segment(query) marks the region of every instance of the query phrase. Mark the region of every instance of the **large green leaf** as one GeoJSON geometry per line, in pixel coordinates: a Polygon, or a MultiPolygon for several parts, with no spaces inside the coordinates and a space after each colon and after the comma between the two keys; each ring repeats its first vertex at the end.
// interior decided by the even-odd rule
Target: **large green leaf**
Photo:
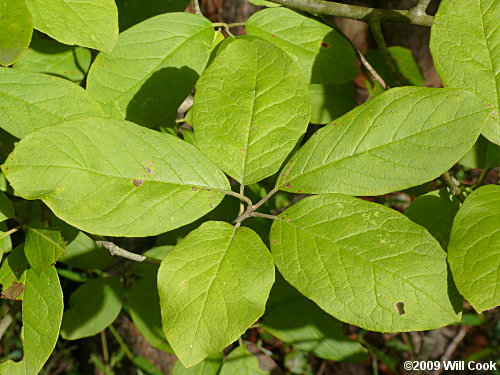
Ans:
{"type": "Polygon", "coordinates": [[[5,0],[0,3],[0,65],[8,66],[17,60],[26,50],[30,43],[33,31],[33,23],[31,15],[26,5],[25,0],[5,0]]]}
{"type": "Polygon", "coordinates": [[[223,169],[227,173],[244,185],[256,182],[276,172],[307,128],[310,115],[310,99],[306,82],[294,61],[278,48],[267,42],[257,39],[237,39],[226,46],[207,69],[198,82],[193,111],[193,123],[198,147],[223,169]]]}
{"type": "Polygon", "coordinates": [[[122,303],[124,291],[120,282],[117,278],[105,277],[89,280],[83,284],[70,295],[70,307],[64,313],[61,329],[61,336],[65,339],[70,340],[74,340],[95,335],[110,325],[117,317],[122,307],[122,303]]]}
{"type": "Polygon", "coordinates": [[[259,363],[257,358],[253,354],[249,352],[247,348],[243,346],[239,346],[231,352],[223,364],[219,375],[238,375],[242,374],[249,375],[269,375],[269,371],[264,371],[259,368],[259,363]]]}
{"type": "Polygon", "coordinates": [[[321,129],[297,152],[283,169],[276,184],[282,190],[306,193],[342,193],[352,195],[378,195],[415,186],[434,179],[454,165],[472,146],[482,129],[490,110],[476,94],[466,90],[404,87],[389,90],[360,106],[321,129]]]}
{"type": "Polygon", "coordinates": [[[162,330],[159,299],[157,287],[156,278],[146,278],[136,281],[128,291],[128,301],[130,309],[130,314],[136,327],[150,345],[164,351],[173,352],[169,345],[162,330]]]}
{"type": "Polygon", "coordinates": [[[163,258],[158,274],[158,286],[164,332],[174,351],[184,366],[190,367],[200,362],[209,355],[220,351],[239,337],[253,323],[263,314],[267,298],[274,280],[274,267],[271,255],[256,233],[245,227],[236,228],[225,222],[208,221],[193,231],[163,258]]]}
{"type": "Polygon", "coordinates": [[[426,228],[431,235],[438,240],[442,247],[446,249],[447,247],[454,218],[460,206],[460,202],[448,192],[446,188],[442,188],[420,196],[405,210],[405,215],[414,222],[426,228]]]}
{"type": "Polygon", "coordinates": [[[38,374],[45,362],[51,354],[57,341],[63,313],[63,295],[57,272],[54,266],[45,269],[42,274],[38,275],[36,271],[32,269],[26,270],[26,276],[23,303],[23,331],[22,335],[24,356],[22,361],[18,362],[8,361],[0,365],[0,374],[11,375],[33,375],[38,374]]]}
{"type": "Polygon", "coordinates": [[[486,185],[476,190],[467,198],[455,217],[448,247],[448,260],[454,280],[459,291],[471,304],[477,311],[481,311],[493,308],[500,304],[500,274],[499,270],[500,266],[500,186],[486,185]]]}
{"type": "Polygon", "coordinates": [[[325,84],[340,83],[352,80],[357,76],[359,69],[356,64],[354,51],[349,41],[335,30],[315,19],[283,7],[263,10],[256,13],[249,18],[246,25],[247,33],[267,40],[277,45],[289,54],[298,64],[308,82],[325,84]]]}
{"type": "Polygon", "coordinates": [[[43,39],[34,35],[33,39],[27,52],[14,64],[14,68],[33,72],[49,74],[70,80],[78,83],[82,81],[86,74],[90,66],[91,60],[91,51],[83,47],[69,46],[65,45],[53,40],[43,39]]]}
{"type": "Polygon", "coordinates": [[[34,269],[39,274],[51,265],[55,264],[60,257],[66,253],[66,244],[63,239],[60,232],[56,230],[33,228],[30,227],[26,235],[26,240],[24,248],[26,257],[32,269],[34,269]]]}
{"type": "Polygon", "coordinates": [[[279,215],[283,219],[274,221],[271,231],[271,247],[277,267],[286,280],[325,311],[340,320],[369,330],[391,332],[434,329],[460,320],[461,301],[456,292],[450,291],[445,253],[434,238],[424,229],[396,211],[380,205],[344,195],[328,194],[310,197],[302,200],[279,215]]]}
{"type": "Polygon", "coordinates": [[[273,335],[297,349],[309,352],[318,357],[343,362],[363,361],[367,358],[366,351],[361,345],[347,338],[342,330],[342,323],[326,313],[310,300],[301,295],[280,276],[276,280],[271,292],[266,310],[262,320],[262,326],[273,335]]]}
{"type": "Polygon", "coordinates": [[[445,86],[469,88],[474,90],[485,98],[496,109],[483,131],[484,136],[496,144],[500,144],[500,117],[499,113],[500,91],[500,8],[496,0],[444,0],[441,4],[435,18],[431,31],[431,39],[430,46],[437,72],[445,86]]]}
{"type": "Polygon", "coordinates": [[[129,28],[134,25],[154,16],[164,13],[171,12],[181,12],[185,10],[190,1],[191,0],[160,0],[162,1],[154,0],[116,0],[116,4],[118,8],[119,22],[120,30],[124,30],[129,28]]]}
{"type": "Polygon", "coordinates": [[[173,136],[147,129],[125,121],[105,118],[87,118],[70,121],[32,133],[21,141],[2,167],[7,178],[18,194],[26,199],[42,199],[58,217],[81,230],[102,235],[123,236],[143,236],[154,235],[176,228],[193,221],[210,211],[222,200],[224,193],[219,190],[230,190],[228,179],[194,147],[173,136]]]}
{"type": "Polygon", "coordinates": [[[68,119],[92,116],[102,116],[103,112],[99,105],[89,96],[85,90],[73,83],[63,79],[35,73],[25,72],[15,69],[0,68],[0,127],[18,138],[22,138],[34,130],[57,124],[68,119]]]}
{"type": "Polygon", "coordinates": [[[114,0],[25,0],[32,15],[34,27],[38,30],[48,35],[62,43],[72,45],[74,44],[103,51],[108,51],[112,50],[116,42],[118,35],[118,17],[116,5],[114,0]]]}
{"type": "Polygon", "coordinates": [[[91,68],[87,80],[87,89],[111,116],[121,119],[126,119],[148,127],[169,126],[174,123],[178,108],[189,94],[208,61],[214,37],[214,31],[211,22],[201,16],[185,13],[171,13],[151,18],[121,33],[114,50],[110,53],[100,53],[91,68]]]}

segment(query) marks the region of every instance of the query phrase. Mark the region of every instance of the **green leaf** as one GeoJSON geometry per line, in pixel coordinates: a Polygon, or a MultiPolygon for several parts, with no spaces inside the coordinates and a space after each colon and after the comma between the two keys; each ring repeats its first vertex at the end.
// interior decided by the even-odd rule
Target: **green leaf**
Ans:
{"type": "Polygon", "coordinates": [[[274,267],[271,255],[256,233],[245,227],[236,228],[225,222],[208,221],[193,231],[163,259],[158,274],[158,282],[163,328],[167,339],[184,366],[190,367],[202,361],[209,355],[220,351],[237,339],[253,323],[263,314],[267,298],[274,280],[274,267]]]}
{"type": "Polygon", "coordinates": [[[291,345],[296,349],[309,352],[318,357],[341,362],[354,362],[363,361],[367,358],[366,351],[361,345],[347,338],[342,331],[342,323],[323,311],[314,303],[300,294],[281,277],[277,277],[276,282],[272,289],[265,315],[263,316],[262,325],[266,330],[279,339],[291,345]],[[271,299],[275,303],[269,306],[271,299]]]}
{"type": "Polygon", "coordinates": [[[311,97],[312,107],[312,112],[310,122],[314,124],[326,124],[338,117],[344,114],[356,106],[355,99],[355,91],[354,86],[351,82],[342,84],[334,85],[309,84],[309,89],[311,97]]]}
{"type": "Polygon", "coordinates": [[[72,267],[85,270],[94,269],[99,269],[103,270],[109,268],[114,262],[113,256],[106,250],[96,245],[96,242],[82,232],[78,232],[77,236],[69,243],[66,249],[66,253],[58,261],[72,267]]]}
{"type": "Polygon", "coordinates": [[[189,4],[190,0],[164,0],[160,1],[156,0],[116,0],[116,4],[118,8],[119,26],[121,30],[125,30],[136,24],[160,14],[171,12],[183,12],[189,4]]]}
{"type": "Polygon", "coordinates": [[[26,237],[24,249],[26,257],[31,267],[39,274],[43,272],[48,266],[55,264],[60,257],[66,253],[66,244],[63,239],[60,232],[56,230],[29,228],[26,237]]]}
{"type": "Polygon", "coordinates": [[[405,210],[405,215],[411,220],[427,229],[430,234],[439,241],[443,249],[447,248],[454,218],[460,207],[460,203],[457,198],[449,194],[447,188],[443,188],[420,196],[405,210]]]}
{"type": "Polygon", "coordinates": [[[400,190],[430,181],[449,169],[470,149],[481,131],[490,110],[478,96],[466,90],[404,87],[389,90],[358,107],[320,130],[297,152],[283,169],[275,186],[283,190],[306,193],[342,193],[352,195],[378,195],[400,190]]]}
{"type": "Polygon", "coordinates": [[[0,222],[2,222],[10,218],[16,217],[15,216],[14,208],[8,197],[1,190],[0,193],[0,222]]]}
{"type": "Polygon", "coordinates": [[[120,282],[117,278],[106,277],[102,277],[85,282],[80,286],[70,295],[70,307],[64,313],[61,329],[61,337],[68,340],[74,340],[95,335],[110,325],[117,317],[122,307],[122,303],[124,291],[120,282]]]}
{"type": "Polygon", "coordinates": [[[310,117],[310,99],[306,83],[300,71],[290,57],[270,43],[255,38],[253,39],[237,39],[226,46],[207,69],[198,82],[193,111],[193,123],[198,147],[228,174],[244,185],[251,184],[275,173],[305,131],[310,117]]]}
{"type": "Polygon", "coordinates": [[[500,38],[500,8],[495,0],[446,0],[441,3],[432,25],[430,46],[436,69],[444,85],[452,87],[467,88],[474,90],[489,102],[495,110],[483,131],[483,135],[495,144],[500,144],[500,117],[499,113],[500,81],[500,55],[498,51],[498,45],[500,38]]]}
{"type": "Polygon", "coordinates": [[[15,62],[26,50],[30,43],[33,31],[33,23],[31,15],[24,0],[4,0],[0,5],[0,30],[2,30],[0,37],[0,65],[8,66],[15,62]]]}
{"type": "Polygon", "coordinates": [[[0,364],[0,374],[19,375],[38,374],[44,364],[51,354],[57,341],[63,313],[63,296],[61,287],[55,267],[51,265],[39,276],[35,270],[31,269],[26,271],[26,275],[23,305],[23,331],[22,335],[24,356],[22,361],[18,362],[7,361],[7,362],[0,364]]]}
{"type": "Polygon", "coordinates": [[[130,309],[130,314],[136,327],[150,345],[158,349],[168,352],[173,352],[162,330],[159,297],[156,282],[156,278],[145,278],[137,281],[132,285],[128,292],[128,301],[130,309]]]}
{"type": "Polygon", "coordinates": [[[247,348],[243,346],[239,346],[231,352],[223,364],[219,375],[237,375],[241,374],[250,375],[269,375],[269,371],[264,371],[259,368],[259,363],[257,359],[254,355],[249,352],[247,348]]]}
{"type": "Polygon", "coordinates": [[[91,51],[85,48],[65,45],[53,40],[44,39],[34,36],[29,49],[14,65],[14,68],[26,71],[49,74],[63,78],[78,83],[83,80],[90,66],[91,60],[91,51]]]}
{"type": "Polygon", "coordinates": [[[25,0],[32,15],[34,27],[38,30],[48,35],[62,43],[72,45],[74,44],[107,52],[112,50],[116,42],[118,35],[118,17],[116,5],[114,0],[25,0]]]}
{"type": "Polygon", "coordinates": [[[40,74],[22,71],[15,69],[0,68],[0,127],[20,139],[36,129],[58,124],[64,120],[92,116],[102,116],[103,112],[99,105],[89,96],[85,90],[73,83],[63,79],[40,74]]]}
{"type": "Polygon", "coordinates": [[[220,352],[213,355],[209,356],[202,362],[194,366],[189,368],[185,368],[180,361],[176,361],[171,375],[217,375],[222,363],[223,352],[220,352]]]}
{"type": "Polygon", "coordinates": [[[294,59],[300,67],[308,83],[315,83],[326,84],[341,83],[353,80],[360,70],[356,64],[354,51],[349,41],[332,28],[313,18],[283,7],[261,10],[251,16],[246,23],[247,34],[262,38],[280,47],[294,59]]]}
{"type": "Polygon", "coordinates": [[[170,13],[151,18],[121,33],[115,48],[111,53],[100,53],[92,65],[87,80],[87,89],[111,116],[120,119],[126,119],[147,127],[172,126],[179,107],[191,91],[208,60],[214,38],[214,30],[210,21],[200,16],[186,13],[170,13]]]}
{"type": "Polygon", "coordinates": [[[387,332],[413,331],[434,329],[460,320],[461,299],[453,291],[447,279],[446,255],[437,242],[427,231],[396,211],[381,205],[343,195],[329,194],[304,198],[279,216],[283,219],[274,221],[270,234],[272,251],[277,267],[286,280],[325,311],[340,320],[369,330],[387,332]]]}
{"type": "Polygon", "coordinates": [[[500,304],[500,274],[498,270],[500,266],[500,186],[486,185],[479,188],[469,195],[455,217],[448,248],[448,260],[454,280],[459,291],[477,311],[481,311],[493,308],[500,304]]]}
{"type": "Polygon", "coordinates": [[[21,140],[2,168],[8,180],[19,195],[26,199],[42,199],[59,218],[84,231],[101,235],[120,236],[144,236],[155,235],[190,223],[213,209],[224,197],[222,190],[230,190],[228,179],[194,147],[173,136],[147,129],[125,121],[102,118],[87,118],[67,122],[35,132],[21,140]]]}

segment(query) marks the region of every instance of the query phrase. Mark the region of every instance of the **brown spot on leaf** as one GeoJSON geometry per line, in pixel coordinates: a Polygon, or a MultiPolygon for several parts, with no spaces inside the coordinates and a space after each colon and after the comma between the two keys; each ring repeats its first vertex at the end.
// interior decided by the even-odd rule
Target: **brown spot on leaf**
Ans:
{"type": "Polygon", "coordinates": [[[197,191],[198,190],[197,187],[193,186],[192,189],[193,191],[197,191]]]}
{"type": "Polygon", "coordinates": [[[144,181],[140,179],[134,179],[132,182],[135,187],[138,187],[143,184],[144,181]]]}
{"type": "Polygon", "coordinates": [[[330,47],[329,46],[329,44],[323,41],[320,43],[321,47],[326,48],[330,47]]]}
{"type": "Polygon", "coordinates": [[[290,183],[286,183],[286,185],[284,185],[288,188],[292,188],[291,187],[290,183]]]}
{"type": "Polygon", "coordinates": [[[153,172],[149,167],[146,167],[145,169],[152,177],[154,173],[153,172]]]}
{"type": "Polygon", "coordinates": [[[24,285],[21,283],[14,282],[2,293],[1,297],[5,299],[7,299],[16,300],[19,295],[24,291],[24,285]]]}
{"type": "Polygon", "coordinates": [[[271,37],[276,38],[276,35],[274,34],[271,35],[273,36],[271,37]]]}
{"type": "Polygon", "coordinates": [[[274,243],[277,243],[277,240],[273,240],[270,242],[274,243]]]}

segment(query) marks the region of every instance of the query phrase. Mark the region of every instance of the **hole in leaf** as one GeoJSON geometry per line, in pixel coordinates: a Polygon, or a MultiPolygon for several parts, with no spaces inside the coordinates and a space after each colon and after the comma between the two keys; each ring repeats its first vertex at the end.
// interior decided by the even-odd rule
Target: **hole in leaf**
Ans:
{"type": "Polygon", "coordinates": [[[397,302],[396,305],[398,312],[399,315],[404,315],[405,313],[404,302],[397,302]]]}

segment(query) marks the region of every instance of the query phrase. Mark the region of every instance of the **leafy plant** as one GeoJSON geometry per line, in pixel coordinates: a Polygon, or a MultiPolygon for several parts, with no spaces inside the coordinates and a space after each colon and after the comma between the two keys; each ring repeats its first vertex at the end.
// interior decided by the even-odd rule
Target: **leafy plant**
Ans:
{"type": "MultiPolygon", "coordinates": [[[[379,332],[406,332],[443,327],[461,320],[463,297],[479,312],[499,305],[500,187],[482,184],[484,173],[474,187],[463,187],[447,172],[473,148],[480,134],[487,138],[486,170],[499,165],[498,54],[500,9],[490,0],[444,0],[435,18],[425,13],[429,1],[421,0],[409,11],[393,11],[356,7],[318,0],[276,0],[255,2],[269,7],[254,14],[246,23],[246,35],[234,37],[229,30],[242,25],[213,24],[200,14],[180,13],[187,1],[171,1],[158,8],[138,7],[129,1],[67,1],[6,0],[0,9],[0,115],[3,184],[0,193],[0,248],[4,254],[0,271],[3,297],[23,302],[23,360],[0,363],[0,374],[37,374],[54,349],[59,333],[67,341],[92,336],[108,327],[122,348],[124,344],[112,324],[124,306],[150,345],[176,354],[179,359],[173,374],[191,373],[189,367],[205,374],[265,373],[242,340],[223,363],[222,351],[243,335],[259,318],[262,329],[299,349],[333,361],[359,361],[367,357],[365,347],[343,335],[342,322],[379,332]],[[431,26],[431,50],[444,88],[422,88],[423,79],[408,50],[386,47],[380,28],[381,22],[402,22],[431,26]],[[322,15],[360,19],[370,24],[380,49],[366,59],[322,15]],[[379,196],[434,181],[441,181],[442,190],[420,196],[404,213],[357,197],[379,196]],[[373,98],[355,108],[352,81],[358,74],[357,55],[370,78],[373,98]],[[141,255],[126,250],[103,236],[128,237],[156,236],[156,247],[141,255]],[[113,263],[106,251],[141,263],[119,274],[107,272],[113,263]],[[58,275],[82,283],[72,294],[63,315],[63,294],[58,275]],[[195,87],[194,106],[179,120],[179,108],[195,87]],[[308,125],[330,123],[312,134],[308,125]],[[90,48],[101,51],[92,62],[90,48]],[[33,29],[38,30],[27,52],[33,29]],[[10,237],[21,229],[26,236],[10,237]]],[[[142,357],[134,357],[125,346],[124,353],[143,371],[156,374],[158,370],[142,357]]]]}

